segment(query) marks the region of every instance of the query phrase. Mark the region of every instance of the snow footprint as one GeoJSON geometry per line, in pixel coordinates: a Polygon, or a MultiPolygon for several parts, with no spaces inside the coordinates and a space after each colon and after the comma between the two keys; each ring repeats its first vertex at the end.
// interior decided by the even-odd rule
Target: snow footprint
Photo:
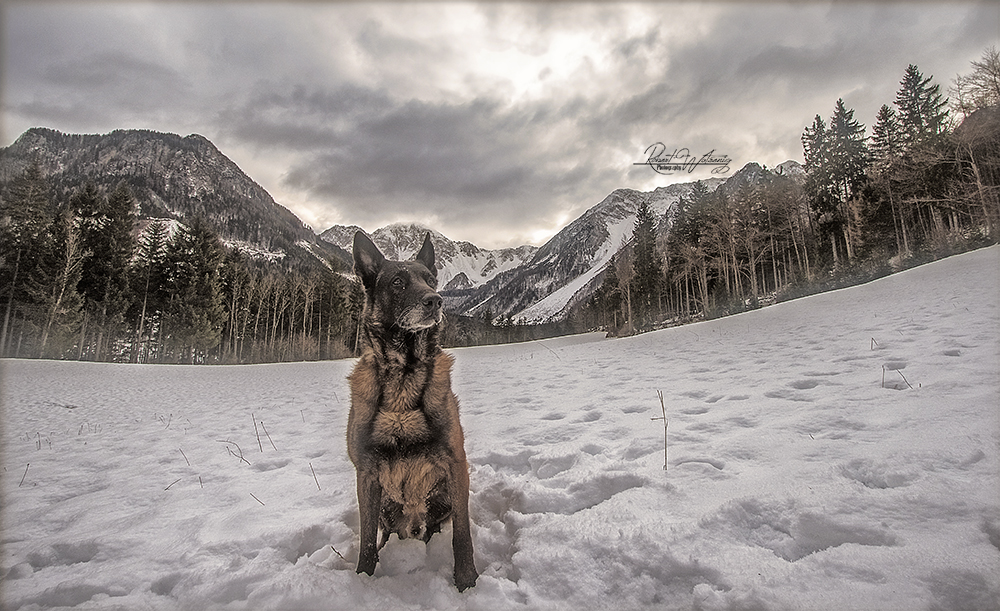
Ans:
{"type": "Polygon", "coordinates": [[[631,489],[641,487],[649,483],[647,478],[627,472],[610,472],[600,474],[571,484],[563,490],[539,487],[525,491],[520,504],[523,513],[554,513],[568,515],[596,506],[609,500],[616,495],[631,489]]]}
{"type": "Polygon", "coordinates": [[[855,544],[867,546],[893,546],[898,544],[896,536],[886,529],[841,521],[817,512],[798,510],[793,500],[782,503],[768,503],[755,498],[745,498],[731,501],[722,506],[715,515],[701,520],[699,524],[703,529],[727,531],[734,538],[756,546],[771,550],[774,554],[790,562],[795,562],[809,555],[846,544],[855,544]]]}

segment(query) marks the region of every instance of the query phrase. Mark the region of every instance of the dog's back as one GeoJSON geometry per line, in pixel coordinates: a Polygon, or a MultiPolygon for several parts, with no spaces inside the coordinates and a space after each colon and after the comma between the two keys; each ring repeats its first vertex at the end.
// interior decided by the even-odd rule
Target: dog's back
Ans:
{"type": "Polygon", "coordinates": [[[415,262],[388,261],[361,231],[355,236],[354,261],[367,295],[363,326],[368,345],[350,377],[352,402],[347,431],[349,456],[356,467],[361,528],[361,550],[357,571],[372,574],[378,559],[378,550],[394,532],[402,539],[413,537],[427,541],[449,517],[453,519],[453,542],[456,586],[461,590],[474,585],[478,576],[474,564],[468,512],[469,477],[457,400],[451,388],[450,375],[453,359],[439,348],[436,338],[442,317],[440,296],[435,292],[436,272],[429,234],[415,262]],[[384,535],[377,541],[380,526],[384,535]]]}

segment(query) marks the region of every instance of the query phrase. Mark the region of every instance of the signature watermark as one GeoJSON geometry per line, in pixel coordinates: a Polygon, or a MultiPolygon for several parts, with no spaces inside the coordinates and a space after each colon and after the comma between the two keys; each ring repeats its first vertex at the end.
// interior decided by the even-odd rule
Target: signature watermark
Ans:
{"type": "Polygon", "coordinates": [[[632,164],[648,166],[659,174],[666,175],[682,172],[691,173],[700,166],[710,167],[712,174],[725,174],[729,172],[732,159],[723,154],[716,154],[714,149],[701,156],[692,155],[688,148],[676,148],[670,151],[661,141],[649,146],[644,153],[647,157],[646,161],[632,164]]]}

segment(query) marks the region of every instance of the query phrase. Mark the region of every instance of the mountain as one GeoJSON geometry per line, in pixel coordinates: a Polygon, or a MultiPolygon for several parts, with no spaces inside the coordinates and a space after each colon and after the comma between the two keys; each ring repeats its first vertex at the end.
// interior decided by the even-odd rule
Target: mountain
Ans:
{"type": "MultiPolygon", "coordinates": [[[[373,241],[389,259],[404,260],[414,257],[422,246],[425,236],[429,231],[435,250],[439,286],[443,292],[458,291],[473,289],[483,285],[502,273],[519,267],[532,258],[538,249],[532,246],[493,250],[482,249],[468,242],[452,240],[438,232],[415,223],[396,223],[379,229],[370,234],[373,241]]],[[[355,233],[361,229],[355,226],[334,226],[320,234],[321,239],[347,251],[351,250],[355,233]]]]}
{"type": "MultiPolygon", "coordinates": [[[[144,130],[120,130],[102,135],[74,135],[43,128],[31,128],[7,148],[0,149],[0,190],[34,161],[38,163],[57,201],[67,201],[73,191],[88,180],[109,191],[122,181],[129,185],[139,206],[142,221],[159,218],[181,223],[196,215],[204,216],[228,245],[262,261],[293,261],[350,267],[353,236],[360,228],[353,226],[333,226],[318,236],[289,210],[277,204],[269,194],[203,136],[194,134],[186,137],[144,130]]],[[[647,203],[661,221],[660,232],[669,228],[669,214],[680,198],[690,193],[693,183],[682,183],[645,192],[618,188],[542,245],[488,251],[465,241],[454,241],[432,229],[413,223],[392,224],[370,233],[373,240],[388,258],[401,259],[413,258],[429,231],[436,250],[440,288],[449,311],[462,315],[504,317],[531,322],[555,322],[565,319],[571,310],[594,291],[610,259],[630,241],[639,204],[647,203]]],[[[728,178],[714,178],[702,181],[711,190],[719,189],[728,194],[773,175],[801,180],[805,174],[799,164],[790,160],[770,171],[752,162],[728,178]]]]}
{"type": "MultiPolygon", "coordinates": [[[[487,311],[496,316],[501,315],[528,322],[550,322],[565,318],[572,306],[588,296],[593,289],[592,284],[615,254],[630,241],[640,203],[645,202],[658,218],[665,219],[668,211],[684,196],[690,193],[693,183],[682,183],[658,188],[650,193],[628,189],[617,189],[559,232],[538,250],[533,259],[523,266],[501,275],[467,297],[455,308],[463,314],[480,315],[487,311]]],[[[703,181],[710,191],[718,187],[725,181],[717,178],[703,181]]]]}
{"type": "MultiPolygon", "coordinates": [[[[596,290],[608,263],[631,239],[639,205],[644,201],[661,221],[659,231],[667,231],[671,212],[681,198],[689,194],[694,186],[693,182],[661,187],[649,192],[626,189],[617,189],[564,228],[538,249],[529,246],[495,251],[483,250],[467,242],[454,242],[434,230],[415,224],[395,224],[375,230],[370,236],[388,258],[411,259],[420,248],[425,234],[430,231],[438,259],[440,291],[449,311],[466,316],[498,318],[505,317],[530,323],[558,322],[566,318],[572,309],[596,290]]],[[[701,181],[711,192],[718,188],[728,196],[747,186],[755,185],[767,177],[784,176],[797,180],[805,175],[796,161],[788,161],[770,171],[755,163],[750,163],[728,178],[714,178],[701,181]]],[[[334,226],[322,233],[320,238],[349,251],[357,226],[334,226]]]]}
{"type": "MultiPolygon", "coordinates": [[[[532,260],[522,266],[503,273],[481,287],[464,295],[461,300],[451,300],[450,307],[458,313],[479,317],[488,311],[494,318],[501,315],[530,323],[556,322],[565,319],[576,305],[588,298],[598,286],[608,262],[631,240],[639,204],[645,202],[661,220],[659,231],[667,231],[670,215],[681,197],[689,195],[694,182],[670,185],[647,192],[619,188],[564,228],[539,249],[532,260]]],[[[771,177],[784,176],[800,181],[805,175],[801,165],[794,161],[788,161],[769,171],[755,163],[749,163],[727,179],[714,178],[701,181],[711,192],[718,188],[727,195],[771,177]]]]}
{"type": "Polygon", "coordinates": [[[66,134],[46,128],[31,128],[12,144],[0,150],[0,184],[7,184],[31,163],[37,162],[57,201],[66,201],[75,189],[89,180],[110,192],[121,180],[129,186],[138,204],[140,219],[162,218],[181,222],[196,215],[203,216],[227,244],[252,256],[272,260],[288,258],[309,261],[349,260],[347,253],[318,239],[313,231],[287,209],[277,204],[269,194],[203,136],[193,134],[185,137],[146,130],[119,130],[106,134],[66,134]]]}

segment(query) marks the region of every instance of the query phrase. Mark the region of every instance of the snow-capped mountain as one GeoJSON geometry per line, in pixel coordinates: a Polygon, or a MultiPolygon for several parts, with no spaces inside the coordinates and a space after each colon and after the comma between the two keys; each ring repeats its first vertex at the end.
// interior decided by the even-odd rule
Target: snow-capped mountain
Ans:
{"type": "MultiPolygon", "coordinates": [[[[483,285],[502,273],[519,267],[532,258],[539,248],[531,246],[494,250],[486,250],[464,241],[453,241],[439,232],[416,223],[396,223],[376,230],[369,235],[373,241],[389,259],[406,260],[415,256],[422,245],[425,236],[429,231],[435,251],[439,285],[442,291],[451,291],[472,289],[483,285]]],[[[361,229],[356,226],[335,226],[321,233],[320,238],[347,251],[351,250],[355,233],[361,229]]]]}
{"type": "MultiPolygon", "coordinates": [[[[395,224],[376,230],[370,236],[388,258],[411,259],[420,248],[425,234],[430,231],[438,259],[440,287],[449,311],[468,316],[498,318],[502,316],[530,323],[554,322],[564,319],[575,306],[590,296],[609,262],[631,239],[639,206],[645,201],[664,228],[670,212],[682,197],[690,194],[695,182],[660,187],[648,193],[625,188],[616,190],[572,222],[539,248],[527,246],[495,251],[483,250],[467,242],[455,242],[433,230],[417,224],[395,224]]],[[[718,189],[734,193],[743,186],[756,184],[768,176],[783,175],[799,179],[803,173],[799,163],[788,161],[771,171],[751,162],[728,178],[714,178],[701,181],[711,192],[718,189]]],[[[357,226],[334,226],[321,234],[321,238],[350,252],[357,226]]]]}
{"type": "MultiPolygon", "coordinates": [[[[613,192],[558,233],[539,249],[532,260],[522,267],[500,276],[465,299],[457,308],[462,314],[481,315],[488,310],[493,316],[503,315],[528,322],[545,322],[559,320],[565,317],[570,308],[589,295],[593,288],[591,284],[617,252],[630,241],[640,203],[647,202],[657,218],[665,218],[668,211],[684,196],[690,193],[693,182],[660,187],[650,193],[621,188],[613,192]]],[[[703,181],[712,191],[725,181],[716,178],[703,181]]]]}

